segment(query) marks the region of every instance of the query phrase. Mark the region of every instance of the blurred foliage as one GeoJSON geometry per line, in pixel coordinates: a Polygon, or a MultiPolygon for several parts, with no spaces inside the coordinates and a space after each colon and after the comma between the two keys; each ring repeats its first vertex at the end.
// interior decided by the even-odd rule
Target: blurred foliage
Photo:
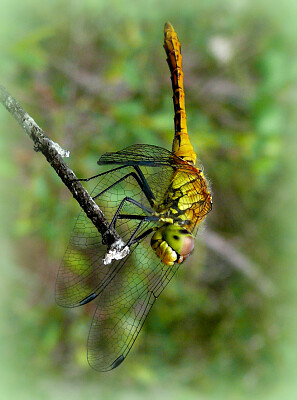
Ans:
{"type": "Polygon", "coordinates": [[[9,338],[10,347],[5,352],[17,376],[30,365],[29,375],[38,370],[42,378],[36,396],[59,399],[67,391],[75,398],[100,392],[105,399],[110,397],[124,388],[131,398],[148,393],[164,398],[182,399],[212,396],[237,400],[245,394],[273,399],[272,391],[266,389],[277,376],[281,378],[288,349],[278,345],[286,339],[286,331],[279,322],[286,312],[286,282],[283,277],[287,238],[287,220],[283,213],[291,195],[285,188],[290,164],[286,149],[291,146],[293,103],[296,99],[296,65],[292,59],[295,50],[294,19],[296,15],[293,2],[285,1],[279,6],[263,1],[254,2],[233,0],[223,1],[179,2],[99,0],[38,2],[33,0],[23,3],[14,0],[7,2],[0,19],[1,81],[54,140],[72,153],[68,163],[80,178],[98,173],[96,162],[101,154],[123,148],[134,143],[150,143],[170,149],[173,135],[173,112],[169,74],[162,47],[164,22],[169,20],[177,30],[182,46],[188,125],[192,142],[210,180],[214,198],[214,206],[206,227],[224,237],[258,266],[262,273],[274,282],[278,290],[272,299],[263,295],[252,280],[232,267],[227,260],[198,243],[195,254],[170,284],[152,311],[130,355],[121,368],[111,373],[100,376],[87,367],[85,343],[92,314],[92,305],[76,310],[62,310],[54,304],[54,285],[57,268],[65,250],[78,207],[44,159],[32,151],[32,144],[5,112],[1,110],[1,186],[6,243],[14,255],[4,267],[7,286],[4,338],[9,338]]]}

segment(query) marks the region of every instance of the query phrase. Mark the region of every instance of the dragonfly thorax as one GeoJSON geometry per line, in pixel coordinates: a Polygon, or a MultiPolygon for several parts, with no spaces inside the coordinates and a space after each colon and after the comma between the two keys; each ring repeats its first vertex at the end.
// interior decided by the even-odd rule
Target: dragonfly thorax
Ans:
{"type": "Polygon", "coordinates": [[[176,262],[181,263],[189,256],[192,251],[194,247],[194,238],[190,232],[186,229],[179,225],[180,224],[174,223],[176,224],[165,224],[158,229],[153,235],[151,239],[151,245],[157,256],[161,258],[162,262],[167,265],[172,265],[176,262]]]}

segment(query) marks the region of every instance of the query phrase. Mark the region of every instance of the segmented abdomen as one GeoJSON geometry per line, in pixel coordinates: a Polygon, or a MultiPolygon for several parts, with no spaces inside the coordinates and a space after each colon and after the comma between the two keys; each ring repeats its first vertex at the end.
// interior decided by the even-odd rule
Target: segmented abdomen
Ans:
{"type": "Polygon", "coordinates": [[[175,136],[173,142],[172,150],[174,154],[193,164],[194,166],[196,159],[196,155],[190,142],[187,130],[185,107],[185,98],[183,82],[182,57],[181,52],[181,47],[175,31],[171,24],[167,22],[164,28],[164,46],[167,56],[167,61],[171,73],[171,77],[173,93],[174,114],[175,136]]]}
{"type": "Polygon", "coordinates": [[[171,73],[171,77],[173,93],[173,98],[175,117],[174,115],[175,129],[176,132],[187,132],[186,116],[185,109],[185,103],[183,81],[182,61],[181,48],[177,35],[173,28],[171,24],[167,23],[166,22],[164,30],[164,48],[166,52],[167,56],[167,61],[171,73]]]}

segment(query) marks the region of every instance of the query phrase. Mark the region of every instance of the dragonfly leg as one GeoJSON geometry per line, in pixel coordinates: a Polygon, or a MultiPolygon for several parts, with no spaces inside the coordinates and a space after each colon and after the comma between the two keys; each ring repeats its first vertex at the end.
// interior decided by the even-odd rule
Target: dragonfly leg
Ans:
{"type": "MultiPolygon", "coordinates": [[[[126,202],[132,203],[141,209],[150,214],[152,214],[152,210],[140,203],[133,199],[129,197],[125,197],[121,202],[109,225],[109,229],[111,227],[115,229],[117,220],[120,219],[140,219],[141,221],[146,219],[149,218],[149,220],[158,220],[159,218],[155,216],[150,216],[136,215],[132,216],[128,214],[121,215],[120,212],[126,202]],[[125,218],[122,217],[124,216],[125,218]]],[[[103,238],[103,243],[104,241],[104,236],[103,238]]]]}
{"type": "Polygon", "coordinates": [[[142,189],[148,200],[151,206],[153,207],[154,201],[152,200],[155,200],[155,197],[141,170],[139,167],[140,166],[134,166],[134,167],[140,178],[142,183],[142,189]]]}
{"type": "Polygon", "coordinates": [[[133,240],[135,237],[137,233],[141,227],[144,222],[145,222],[145,218],[142,220],[141,220],[133,233],[127,243],[127,246],[129,246],[134,243],[133,240]]]}
{"type": "MultiPolygon", "coordinates": [[[[101,195],[106,191],[110,189],[117,184],[126,179],[130,176],[133,176],[136,181],[144,193],[149,202],[151,206],[153,206],[155,197],[148,184],[139,166],[134,166],[136,173],[134,171],[127,174],[95,196],[93,199],[95,199],[101,195]]],[[[128,168],[126,167],[128,166],[124,165],[123,166],[117,167],[108,171],[98,174],[88,178],[84,178],[78,179],[76,180],[82,182],[87,182],[91,180],[109,173],[119,170],[123,168],[128,168]]]]}
{"type": "Polygon", "coordinates": [[[88,178],[85,178],[75,179],[75,181],[83,182],[87,182],[91,180],[104,175],[108,173],[109,173],[122,169],[126,167],[124,164],[123,166],[117,167],[112,169],[95,175],[88,178]]]}
{"type": "MultiPolygon", "coordinates": [[[[154,196],[150,190],[151,196],[148,192],[147,188],[149,188],[148,184],[146,182],[144,183],[142,179],[138,176],[138,174],[133,171],[132,171],[121,178],[106,188],[98,194],[92,198],[94,199],[94,200],[99,197],[104,193],[112,188],[121,182],[125,180],[130,176],[134,178],[146,196],[151,206],[153,206],[154,202],[154,200],[153,202],[154,196]]],[[[107,172],[112,172],[113,170],[109,171],[107,172]]]]}
{"type": "Polygon", "coordinates": [[[136,219],[140,220],[139,224],[138,225],[129,239],[126,245],[129,246],[133,245],[133,244],[137,243],[144,238],[149,234],[158,228],[154,227],[156,228],[150,228],[145,231],[141,235],[137,236],[136,235],[139,230],[144,222],[153,221],[157,221],[159,218],[156,216],[145,216],[137,215],[121,214],[117,217],[120,219],[136,219]]]}
{"type": "Polygon", "coordinates": [[[150,214],[152,214],[152,210],[147,207],[143,205],[137,201],[129,197],[125,197],[121,202],[115,214],[114,215],[112,220],[109,226],[115,228],[115,225],[118,218],[120,214],[120,212],[126,202],[129,202],[135,205],[141,209],[145,211],[150,214]]]}
{"type": "Polygon", "coordinates": [[[132,239],[132,236],[129,241],[130,242],[130,246],[139,242],[151,233],[157,229],[155,228],[150,228],[144,232],[140,235],[136,237],[135,238],[135,234],[132,239]]]}
{"type": "Polygon", "coordinates": [[[157,229],[156,227],[152,228],[150,228],[137,237],[135,237],[140,228],[143,223],[143,222],[152,221],[158,221],[160,217],[152,215],[148,216],[137,215],[127,214],[119,214],[118,219],[127,219],[132,220],[132,219],[136,220],[137,219],[141,221],[130,238],[127,243],[128,246],[130,246],[136,243],[137,243],[144,238],[149,234],[157,229]]]}

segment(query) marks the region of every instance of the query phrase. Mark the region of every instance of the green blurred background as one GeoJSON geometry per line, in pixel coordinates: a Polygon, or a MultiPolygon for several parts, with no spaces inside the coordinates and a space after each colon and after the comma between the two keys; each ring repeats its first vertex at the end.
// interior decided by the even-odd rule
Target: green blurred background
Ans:
{"type": "Polygon", "coordinates": [[[98,373],[90,369],[86,360],[86,341],[92,313],[89,306],[73,310],[60,309],[54,302],[55,277],[79,208],[41,154],[33,152],[32,143],[5,109],[0,105],[1,269],[1,351],[0,386],[2,399],[81,399],[85,398],[108,399],[251,399],[296,399],[296,280],[295,273],[296,245],[296,151],[294,109],[296,102],[296,8],[293,1],[272,2],[235,0],[189,1],[123,1],[117,0],[53,1],[49,2],[6,0],[1,2],[0,29],[0,80],[51,138],[70,151],[69,165],[80,178],[98,173],[97,159],[105,152],[117,150],[134,143],[148,143],[170,148],[173,134],[173,112],[169,74],[163,47],[163,24],[168,20],[174,25],[182,44],[188,125],[192,141],[212,186],[214,206],[193,256],[182,267],[156,304],[127,360],[117,369],[108,373],[98,373]]]}

